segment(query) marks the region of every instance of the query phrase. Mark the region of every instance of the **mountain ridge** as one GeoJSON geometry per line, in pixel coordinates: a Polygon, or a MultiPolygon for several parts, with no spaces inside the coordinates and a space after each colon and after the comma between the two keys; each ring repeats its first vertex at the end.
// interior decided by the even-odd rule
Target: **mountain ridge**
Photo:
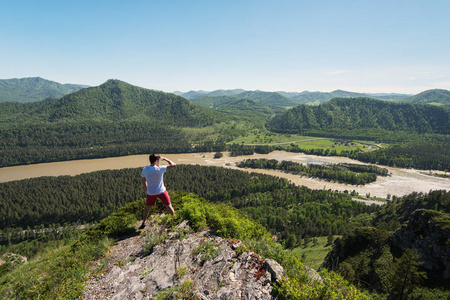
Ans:
{"type": "Polygon", "coordinates": [[[191,124],[200,126],[213,123],[213,118],[219,116],[217,112],[198,106],[183,98],[174,94],[141,88],[116,79],[111,79],[98,86],[86,88],[64,96],[58,99],[48,99],[33,103],[3,103],[0,107],[0,114],[5,115],[4,122],[13,122],[18,119],[37,118],[46,122],[57,122],[67,120],[101,120],[105,121],[134,120],[154,120],[159,122],[166,123],[170,120],[179,125],[191,124]]]}
{"type": "Polygon", "coordinates": [[[49,98],[58,98],[90,86],[86,85],[74,84],[62,84],[57,82],[44,79],[40,77],[28,77],[25,78],[0,79],[0,102],[16,102],[23,103],[40,101],[49,98]]]}
{"type": "Polygon", "coordinates": [[[431,104],[438,105],[446,107],[450,107],[450,91],[443,89],[433,89],[431,90],[427,90],[409,98],[405,99],[406,102],[420,104],[431,104]]]}
{"type": "Polygon", "coordinates": [[[341,90],[337,90],[330,92],[311,91],[293,92],[278,91],[272,92],[267,92],[259,90],[251,91],[241,89],[227,90],[223,90],[206,91],[202,90],[196,91],[191,90],[191,91],[185,93],[178,91],[174,93],[190,100],[201,97],[208,96],[214,97],[217,96],[232,96],[243,97],[244,93],[276,93],[282,96],[290,99],[296,102],[296,104],[308,104],[317,105],[328,101],[337,97],[368,97],[380,100],[389,101],[399,101],[413,96],[409,94],[389,93],[360,93],[341,90]]]}
{"type": "Polygon", "coordinates": [[[429,133],[450,134],[449,120],[450,114],[450,109],[433,106],[404,103],[394,103],[368,98],[335,98],[328,102],[317,106],[300,105],[289,110],[285,113],[274,117],[268,124],[269,128],[277,132],[289,132],[294,133],[312,129],[325,131],[338,128],[342,130],[381,129],[392,131],[404,131],[422,133],[429,133]]]}

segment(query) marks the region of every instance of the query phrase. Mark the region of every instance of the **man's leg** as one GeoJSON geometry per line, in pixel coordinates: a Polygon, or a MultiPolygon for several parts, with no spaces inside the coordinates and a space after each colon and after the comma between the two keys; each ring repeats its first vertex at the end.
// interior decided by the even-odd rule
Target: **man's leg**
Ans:
{"type": "Polygon", "coordinates": [[[145,227],[147,218],[150,210],[152,206],[156,204],[156,201],[157,197],[153,195],[147,195],[146,200],[146,204],[143,215],[143,220],[141,226],[138,228],[142,229],[145,227]]]}
{"type": "Polygon", "coordinates": [[[151,208],[151,206],[147,206],[146,204],[143,215],[143,222],[145,223],[146,220],[148,216],[149,212],[151,208]]]}
{"type": "Polygon", "coordinates": [[[169,210],[170,214],[175,215],[174,209],[173,208],[171,204],[167,205],[166,206],[168,210],[169,210]]]}
{"type": "Polygon", "coordinates": [[[170,199],[170,197],[167,191],[165,191],[165,192],[157,196],[161,199],[162,202],[167,208],[169,210],[170,214],[175,215],[174,208],[172,206],[170,199]]]}
{"type": "Polygon", "coordinates": [[[146,205],[144,211],[143,216],[143,220],[141,226],[140,225],[139,229],[143,229],[146,225],[146,221],[150,210],[151,208],[151,206],[146,205]]]}

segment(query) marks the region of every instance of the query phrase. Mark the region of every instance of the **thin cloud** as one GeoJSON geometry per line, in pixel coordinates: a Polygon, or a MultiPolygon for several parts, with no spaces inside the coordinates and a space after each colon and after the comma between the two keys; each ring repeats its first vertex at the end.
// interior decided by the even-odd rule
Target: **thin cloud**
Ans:
{"type": "Polygon", "coordinates": [[[338,75],[348,73],[350,73],[350,71],[346,70],[339,70],[337,71],[329,71],[324,73],[327,75],[338,75]]]}

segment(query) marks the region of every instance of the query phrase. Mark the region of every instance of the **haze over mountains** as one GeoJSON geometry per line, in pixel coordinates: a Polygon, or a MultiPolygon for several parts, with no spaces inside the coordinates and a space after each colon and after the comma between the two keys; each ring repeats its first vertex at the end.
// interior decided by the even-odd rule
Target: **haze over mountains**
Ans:
{"type": "Polygon", "coordinates": [[[249,99],[263,103],[268,103],[267,98],[275,98],[274,93],[284,97],[278,97],[278,104],[270,102],[270,104],[288,107],[292,107],[301,104],[316,105],[325,103],[334,98],[369,98],[386,101],[399,102],[407,102],[421,104],[431,104],[441,106],[450,107],[450,92],[443,89],[436,89],[428,90],[416,95],[392,93],[359,93],[340,90],[336,90],[331,92],[311,92],[307,91],[299,92],[289,92],[279,91],[275,92],[253,91],[247,91],[240,89],[235,89],[231,90],[199,91],[190,91],[185,93],[176,91],[174,93],[203,106],[212,106],[212,103],[218,100],[216,97],[226,96],[238,99],[249,99]],[[205,103],[204,99],[209,99],[209,103],[205,103]],[[259,97],[251,97],[256,95],[259,97]]]}
{"type": "MultiPolygon", "coordinates": [[[[220,103],[245,99],[261,103],[267,105],[274,105],[287,108],[296,106],[300,104],[318,105],[329,101],[334,98],[353,98],[360,97],[369,98],[387,101],[416,103],[421,104],[429,104],[441,106],[450,107],[450,91],[442,89],[435,89],[425,91],[416,95],[389,93],[359,93],[340,90],[336,90],[331,92],[311,92],[307,91],[299,92],[286,92],[282,91],[272,92],[267,92],[258,90],[254,91],[249,91],[241,89],[232,89],[228,90],[221,89],[212,91],[205,91],[201,90],[197,91],[181,92],[177,91],[173,93],[202,106],[214,108],[220,103]]],[[[38,77],[32,77],[28,78],[0,79],[0,102],[17,102],[21,103],[34,102],[50,98],[60,98],[66,95],[73,93],[89,86],[77,84],[63,84],[38,77]]]]}
{"type": "MultiPolygon", "coordinates": [[[[374,93],[374,94],[350,92],[341,90],[337,90],[332,92],[311,92],[307,91],[299,92],[289,92],[279,91],[275,92],[253,91],[247,91],[240,89],[235,89],[233,90],[217,90],[209,92],[205,91],[190,91],[185,93],[181,92],[176,92],[174,93],[188,99],[192,100],[207,96],[209,97],[228,96],[232,96],[238,98],[244,98],[251,99],[251,96],[257,95],[260,96],[265,96],[265,94],[271,94],[273,98],[273,94],[277,94],[283,96],[286,102],[286,103],[295,105],[302,104],[315,104],[315,105],[327,102],[333,98],[340,97],[346,97],[350,98],[361,97],[369,97],[375,99],[389,101],[397,101],[405,99],[413,96],[408,94],[384,93],[374,93]],[[289,102],[287,99],[293,100],[289,102]]],[[[285,107],[289,105],[281,105],[285,107]]]]}

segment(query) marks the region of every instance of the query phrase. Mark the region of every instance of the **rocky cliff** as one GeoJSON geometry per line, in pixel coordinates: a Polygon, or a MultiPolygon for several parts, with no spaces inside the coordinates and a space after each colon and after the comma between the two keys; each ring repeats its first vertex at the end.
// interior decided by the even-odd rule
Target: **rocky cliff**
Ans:
{"type": "MultiPolygon", "coordinates": [[[[327,255],[321,268],[337,271],[350,281],[364,286],[369,289],[385,292],[394,289],[391,285],[392,277],[400,276],[399,260],[408,248],[417,252],[419,256],[411,263],[420,272],[426,272],[428,280],[420,280],[426,286],[449,288],[450,268],[450,214],[439,212],[434,210],[416,209],[402,226],[394,232],[382,230],[370,227],[355,228],[346,232],[342,238],[335,241],[333,248],[327,255]]],[[[412,279],[403,274],[406,279],[412,279]]]]}
{"type": "Polygon", "coordinates": [[[392,249],[402,252],[410,248],[416,249],[421,255],[421,261],[424,261],[423,268],[427,272],[429,277],[439,279],[450,279],[450,218],[449,214],[441,213],[437,211],[420,209],[413,212],[408,222],[405,222],[400,229],[395,232],[392,239],[392,249]]]}
{"type": "Polygon", "coordinates": [[[193,233],[186,221],[171,230],[152,221],[145,228],[141,234],[122,239],[114,246],[106,257],[107,265],[105,271],[91,278],[86,287],[83,294],[83,299],[152,299],[158,295],[163,299],[185,299],[189,298],[202,299],[274,299],[272,292],[273,283],[280,279],[283,274],[283,268],[276,262],[272,260],[264,260],[257,254],[245,249],[240,241],[220,238],[207,231],[193,233]]]}

